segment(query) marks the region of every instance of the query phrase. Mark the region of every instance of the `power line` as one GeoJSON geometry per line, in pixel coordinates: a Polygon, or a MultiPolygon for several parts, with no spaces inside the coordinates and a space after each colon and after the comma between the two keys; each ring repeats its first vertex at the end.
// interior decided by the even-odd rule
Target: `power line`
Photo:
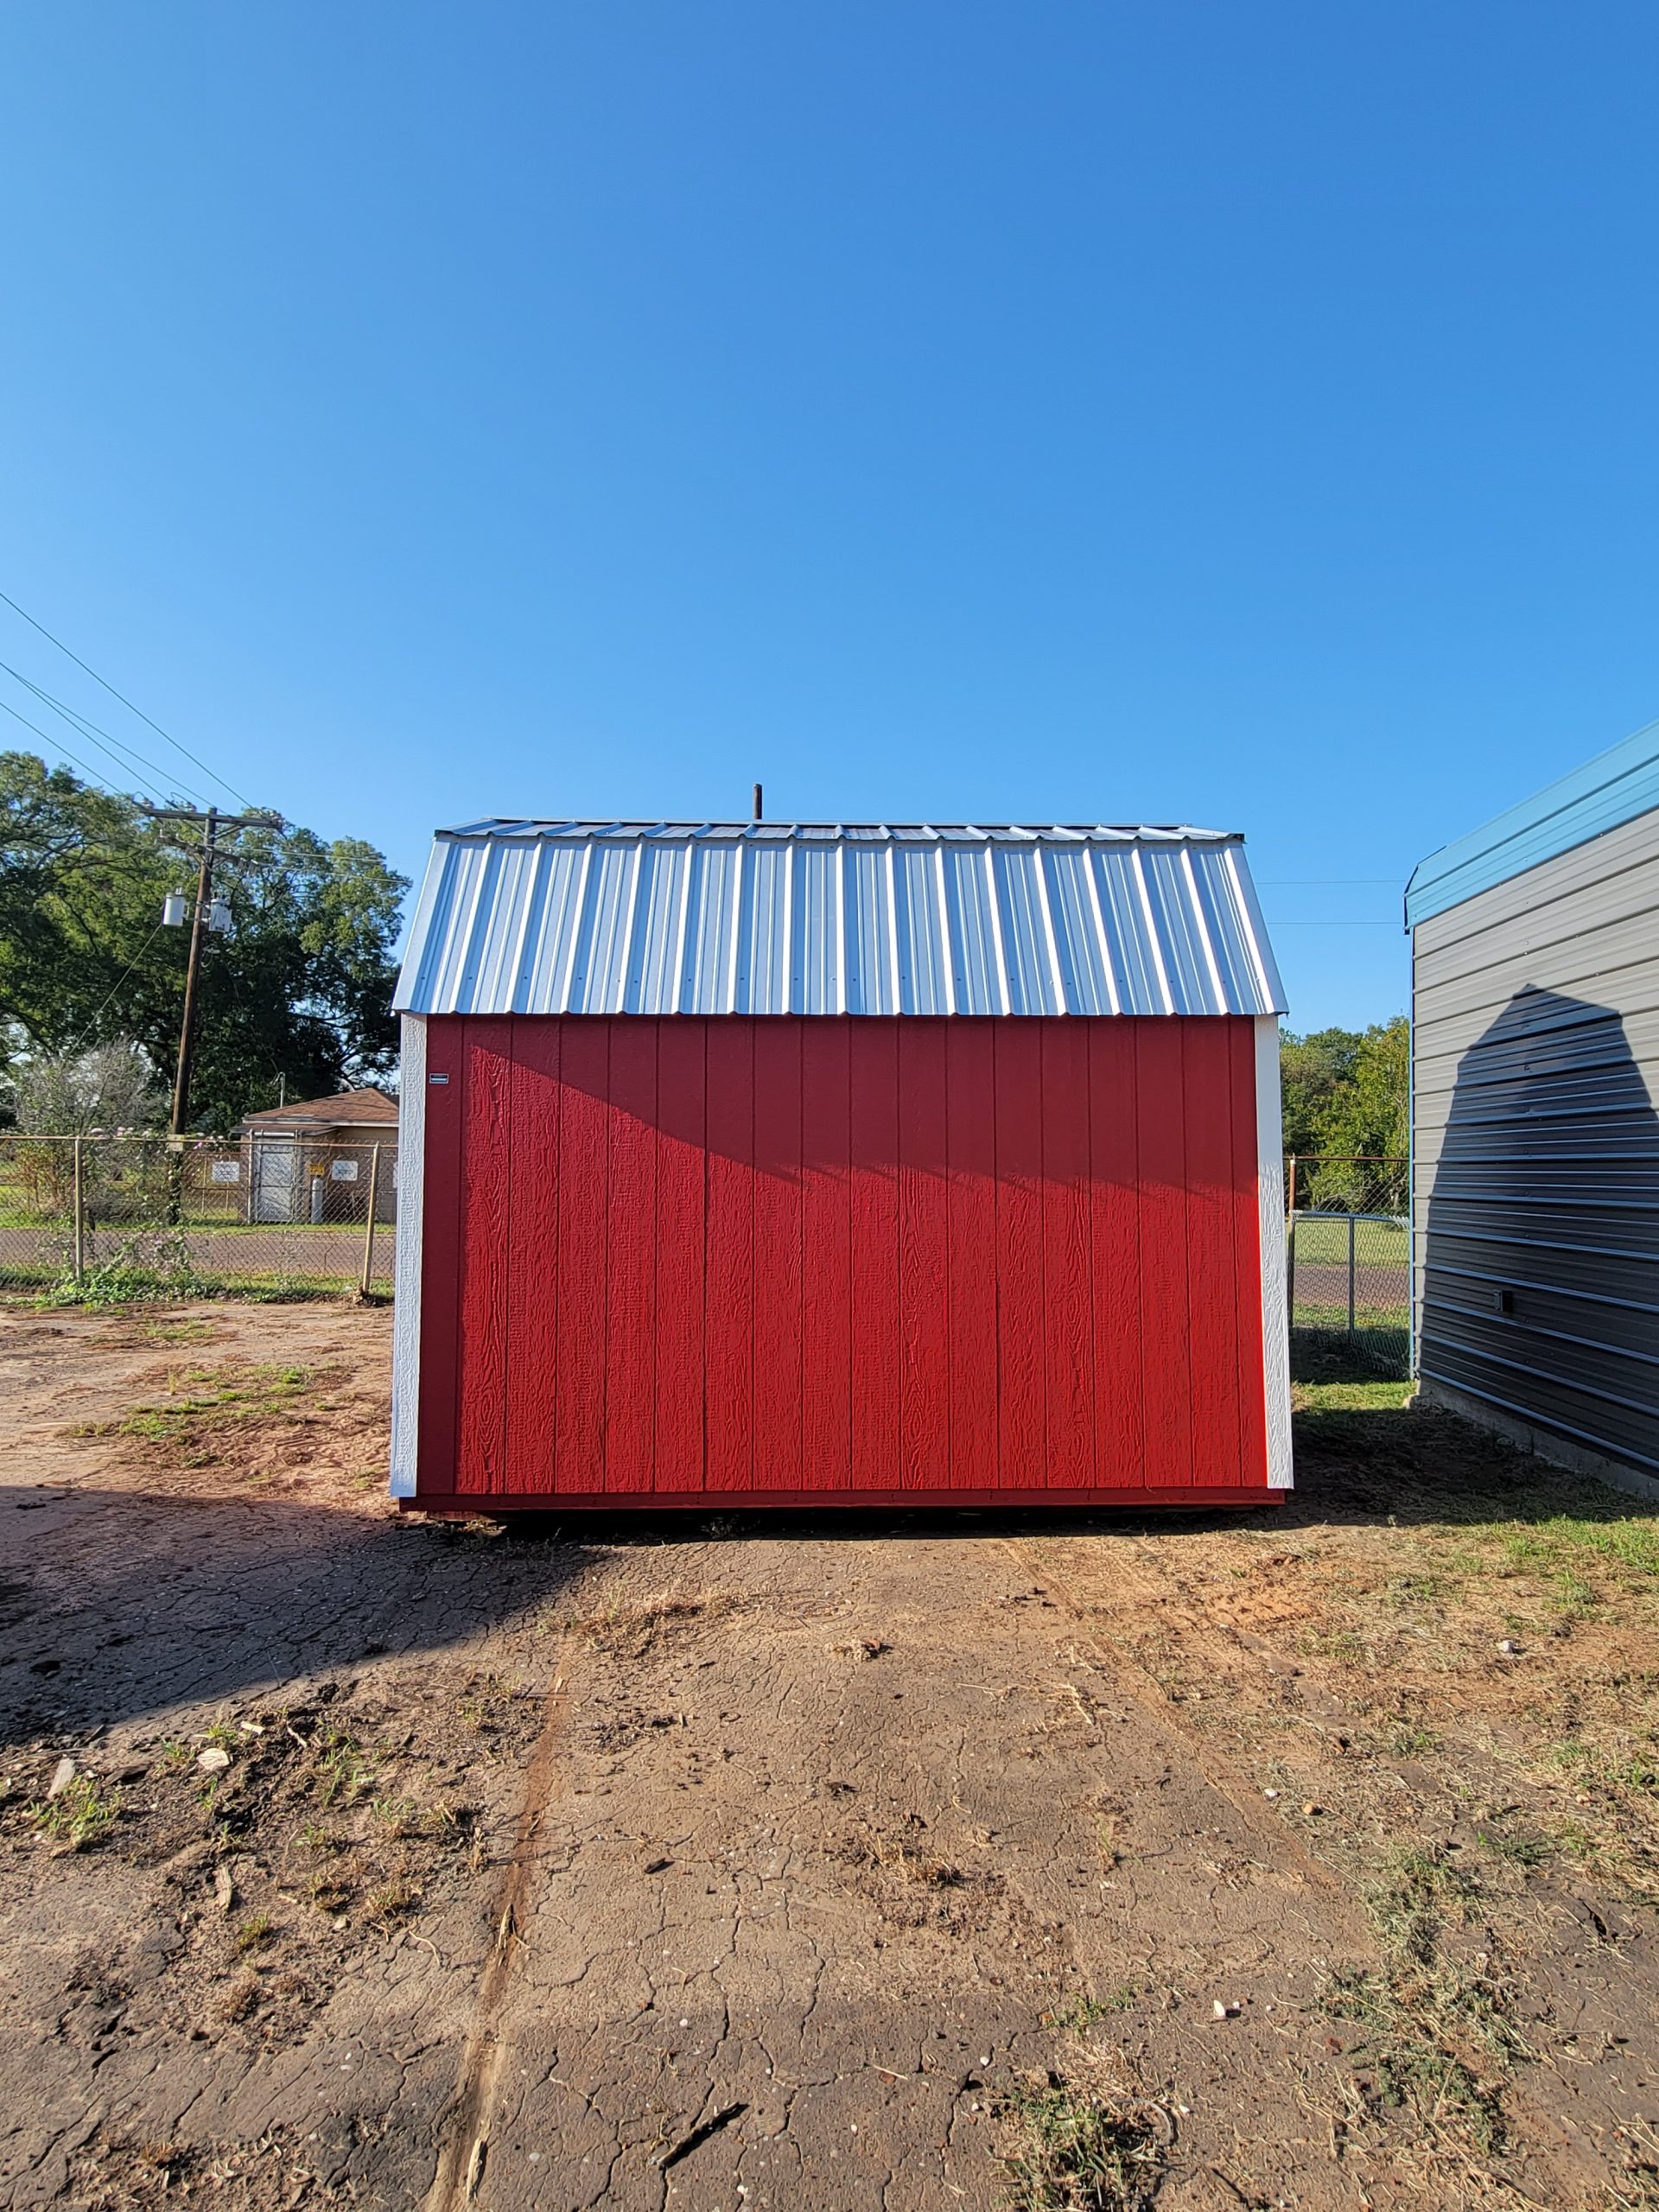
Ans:
{"type": "Polygon", "coordinates": [[[74,1043],[67,1048],[66,1058],[79,1052],[112,1000],[147,954],[165,923],[158,921],[140,950],[111,988],[74,1043]]]}
{"type": "MultiPolygon", "coordinates": [[[[124,772],[132,772],[135,766],[149,769],[160,785],[166,785],[168,774],[152,760],[59,700],[10,664],[0,660],[0,670],[10,676],[101,750],[109,753],[124,772]]],[[[200,798],[200,793],[181,783],[180,787],[195,798],[200,798]]]]}
{"type": "Polygon", "coordinates": [[[88,664],[10,596],[0,590],[0,600],[55,646],[181,754],[245,805],[251,806],[253,803],[201,759],[190,751],[88,664]]]}
{"type": "MultiPolygon", "coordinates": [[[[0,711],[4,711],[31,731],[47,745],[62,754],[81,770],[97,786],[111,795],[105,772],[96,769],[3,700],[0,698],[0,711]]],[[[162,795],[146,784],[144,788],[159,798],[162,795]]]]}

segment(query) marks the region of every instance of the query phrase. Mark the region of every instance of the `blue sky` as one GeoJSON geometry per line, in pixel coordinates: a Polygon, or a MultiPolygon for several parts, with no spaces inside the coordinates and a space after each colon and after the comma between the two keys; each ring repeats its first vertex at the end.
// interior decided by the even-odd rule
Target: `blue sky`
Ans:
{"type": "MultiPolygon", "coordinates": [[[[1245,830],[1301,1027],[1386,1018],[1406,997],[1397,892],[1414,860],[1659,714],[1654,408],[1659,16],[1649,4],[980,3],[980,0],[618,0],[612,5],[11,3],[0,16],[4,310],[0,321],[0,586],[242,790],[327,834],[365,834],[414,873],[432,824],[495,812],[697,817],[742,812],[758,776],[772,814],[812,818],[1190,820],[1245,830]]],[[[0,657],[164,760],[164,748],[2,607],[0,657]]],[[[52,722],[3,677],[0,698],[52,722]]]]}

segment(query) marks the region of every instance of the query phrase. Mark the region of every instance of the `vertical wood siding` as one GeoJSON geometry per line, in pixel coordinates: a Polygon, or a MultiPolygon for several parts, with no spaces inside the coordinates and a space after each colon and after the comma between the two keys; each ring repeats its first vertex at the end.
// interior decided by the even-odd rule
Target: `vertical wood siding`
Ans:
{"type": "Polygon", "coordinates": [[[1251,1021],[1243,1019],[771,1018],[433,1018],[428,1068],[450,1081],[428,1089],[419,1498],[521,1499],[1211,1497],[1267,1488],[1251,1021]]]}

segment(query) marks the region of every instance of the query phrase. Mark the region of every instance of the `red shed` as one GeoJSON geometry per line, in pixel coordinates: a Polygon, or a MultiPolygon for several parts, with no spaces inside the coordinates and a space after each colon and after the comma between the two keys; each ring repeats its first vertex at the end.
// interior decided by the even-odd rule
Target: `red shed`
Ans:
{"type": "Polygon", "coordinates": [[[392,1494],[417,1511],[725,1504],[1265,1504],[1290,1483],[1277,1028],[1283,997],[1237,837],[1185,828],[649,824],[493,821],[439,834],[397,995],[404,1024],[392,1494]]]}

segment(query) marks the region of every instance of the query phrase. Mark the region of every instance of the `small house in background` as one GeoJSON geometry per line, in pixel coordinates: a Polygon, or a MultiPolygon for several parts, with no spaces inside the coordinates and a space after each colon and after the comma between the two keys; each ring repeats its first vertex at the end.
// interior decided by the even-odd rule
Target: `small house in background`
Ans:
{"type": "Polygon", "coordinates": [[[400,978],[404,1147],[397,1276],[392,1492],[410,1509],[452,1513],[632,1505],[1270,1504],[1291,1479],[1277,1028],[1284,998],[1236,836],[1184,828],[650,824],[491,821],[438,836],[400,978]]]}
{"type": "Polygon", "coordinates": [[[382,1223],[395,1220],[398,1105],[377,1088],[363,1088],[308,1101],[295,1102],[245,1116],[236,1133],[241,1141],[240,1173],[245,1192],[245,1218],[253,1223],[324,1222],[340,1224],[365,1222],[371,1182],[375,1185],[375,1218],[382,1223]],[[380,1147],[378,1172],[375,1172],[375,1147],[380,1147]]]}
{"type": "Polygon", "coordinates": [[[1407,918],[1412,938],[1414,1306],[1421,1392],[1555,1459],[1645,1495],[1659,1496],[1659,725],[1654,725],[1421,863],[1407,890],[1407,918]]]}

